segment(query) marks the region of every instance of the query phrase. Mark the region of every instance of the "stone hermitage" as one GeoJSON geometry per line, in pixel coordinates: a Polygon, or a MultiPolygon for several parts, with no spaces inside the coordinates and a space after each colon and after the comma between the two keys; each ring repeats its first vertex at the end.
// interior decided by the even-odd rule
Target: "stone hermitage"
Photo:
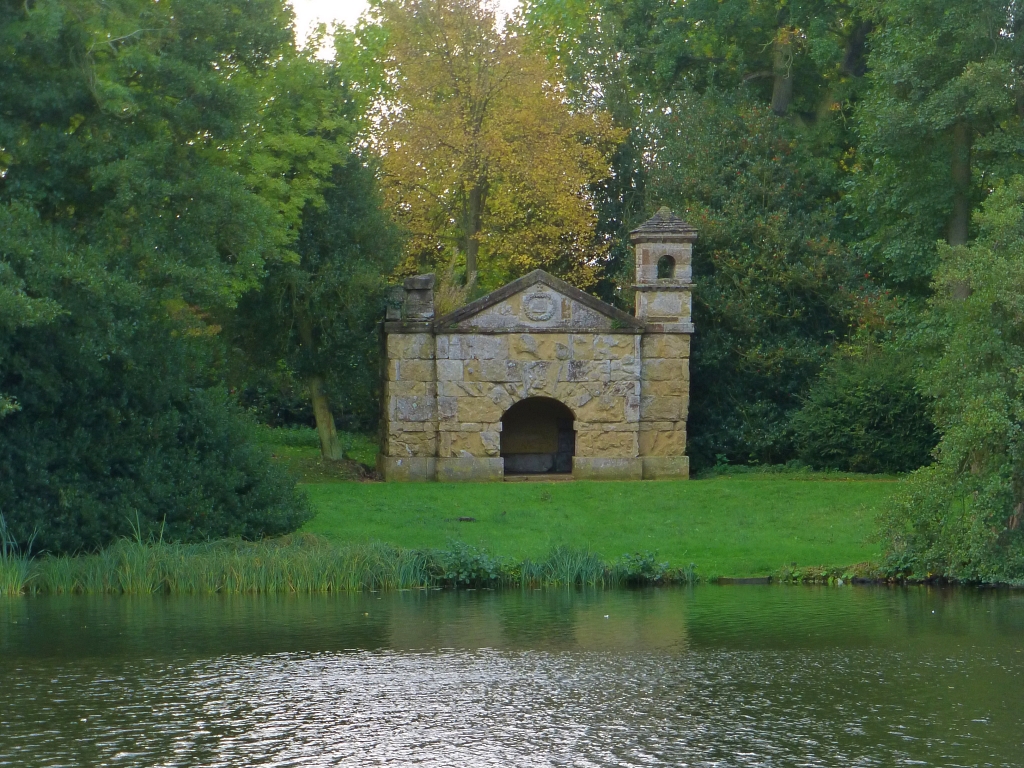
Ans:
{"type": "Polygon", "coordinates": [[[386,481],[495,481],[514,474],[568,474],[581,479],[633,480],[689,477],[686,452],[692,283],[691,252],[698,232],[664,207],[630,234],[636,253],[636,315],[630,315],[538,269],[446,315],[435,318],[433,304],[434,275],[413,276],[391,291],[384,327],[383,405],[378,469],[386,481]]]}

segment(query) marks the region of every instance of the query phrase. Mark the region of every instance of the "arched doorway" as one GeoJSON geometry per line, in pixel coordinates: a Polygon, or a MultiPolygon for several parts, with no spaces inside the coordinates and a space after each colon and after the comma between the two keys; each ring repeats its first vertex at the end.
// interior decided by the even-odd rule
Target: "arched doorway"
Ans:
{"type": "Polygon", "coordinates": [[[574,415],[569,408],[555,399],[540,397],[530,397],[511,406],[501,419],[502,425],[500,445],[500,453],[504,461],[504,471],[505,475],[556,473],[567,474],[572,472],[572,459],[575,449],[574,415]]]}

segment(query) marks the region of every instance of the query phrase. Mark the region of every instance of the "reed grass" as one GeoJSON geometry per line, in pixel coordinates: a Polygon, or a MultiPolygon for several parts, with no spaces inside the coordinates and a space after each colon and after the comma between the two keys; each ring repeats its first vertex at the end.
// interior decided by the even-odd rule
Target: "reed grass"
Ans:
{"type": "Polygon", "coordinates": [[[12,595],[19,594],[25,590],[31,577],[31,563],[30,552],[22,552],[9,533],[6,519],[0,513],[0,595],[12,595]]]}
{"type": "Polygon", "coordinates": [[[18,557],[5,555],[0,560],[0,594],[171,594],[175,595],[321,593],[430,588],[572,586],[611,586],[642,583],[684,583],[696,580],[693,571],[650,570],[651,555],[629,557],[607,564],[592,552],[560,546],[541,561],[501,560],[456,541],[443,550],[406,550],[382,543],[340,545],[307,533],[259,542],[227,540],[198,544],[184,544],[124,539],[97,553],[75,556],[18,557]]]}
{"type": "Polygon", "coordinates": [[[12,595],[19,594],[26,589],[29,577],[30,563],[26,558],[9,558],[3,555],[0,559],[0,595],[12,595]]]}

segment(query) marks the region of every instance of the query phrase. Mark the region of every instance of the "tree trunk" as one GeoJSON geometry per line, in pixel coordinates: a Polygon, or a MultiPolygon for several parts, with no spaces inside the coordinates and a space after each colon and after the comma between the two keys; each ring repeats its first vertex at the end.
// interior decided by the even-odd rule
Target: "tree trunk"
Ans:
{"type": "Polygon", "coordinates": [[[779,116],[785,116],[792,100],[793,89],[792,66],[792,46],[788,29],[780,29],[773,44],[773,88],[771,106],[772,111],[779,116]]]}
{"type": "Polygon", "coordinates": [[[324,389],[323,377],[318,374],[307,377],[307,383],[312,404],[320,443],[322,458],[333,460],[343,460],[343,450],[337,434],[334,418],[324,389]]]}
{"type": "Polygon", "coordinates": [[[971,152],[972,137],[970,127],[965,120],[959,120],[953,127],[952,157],[951,170],[953,193],[953,208],[949,223],[947,242],[953,246],[967,244],[970,218],[971,152]]]}
{"type": "Polygon", "coordinates": [[[465,236],[466,271],[466,287],[471,291],[475,287],[478,276],[478,261],[479,243],[478,236],[482,226],[482,214],[484,191],[484,182],[479,179],[469,193],[466,209],[465,236]]]}
{"type": "MultiPolygon", "coordinates": [[[[312,374],[307,376],[306,381],[313,408],[317,431],[319,436],[322,458],[333,460],[343,460],[343,450],[337,434],[335,422],[324,387],[324,380],[322,374],[312,374]]],[[[308,317],[302,316],[298,319],[298,326],[301,342],[311,357],[314,352],[314,342],[312,324],[308,317]]]]}
{"type": "Polygon", "coordinates": [[[873,30],[873,25],[871,21],[861,21],[855,25],[846,42],[844,56],[840,68],[845,75],[861,78],[867,71],[866,49],[867,37],[873,30]]]}

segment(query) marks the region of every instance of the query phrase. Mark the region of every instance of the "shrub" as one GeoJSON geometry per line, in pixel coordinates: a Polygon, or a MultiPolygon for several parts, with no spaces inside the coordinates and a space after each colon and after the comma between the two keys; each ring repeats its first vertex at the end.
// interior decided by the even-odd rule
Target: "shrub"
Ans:
{"type": "Polygon", "coordinates": [[[928,402],[917,392],[911,367],[894,353],[873,347],[862,347],[838,354],[829,362],[810,390],[802,408],[792,416],[791,425],[800,459],[816,469],[879,473],[909,472],[927,463],[937,438],[928,410],[928,402]]]}
{"type": "Polygon", "coordinates": [[[450,541],[446,549],[437,553],[435,570],[437,578],[441,583],[455,587],[467,587],[490,586],[500,584],[507,573],[508,567],[499,559],[462,542],[450,541]]]}
{"type": "Polygon", "coordinates": [[[665,580],[669,572],[669,564],[665,562],[657,562],[656,553],[650,552],[624,554],[613,564],[612,569],[615,580],[626,585],[639,585],[659,583],[665,580]]]}
{"type": "MultiPolygon", "coordinates": [[[[11,539],[24,547],[35,535],[35,550],[57,553],[97,549],[124,535],[161,535],[168,541],[190,542],[229,536],[256,539],[293,531],[313,515],[307,500],[284,470],[270,463],[268,450],[254,439],[252,427],[228,401],[224,391],[214,388],[164,393],[133,408],[123,401],[116,420],[111,418],[113,392],[91,391],[92,401],[62,398],[44,419],[39,412],[44,403],[26,401],[22,411],[5,418],[0,443],[0,502],[8,521],[11,539]]],[[[130,389],[120,394],[129,401],[140,395],[130,389]]]]}

